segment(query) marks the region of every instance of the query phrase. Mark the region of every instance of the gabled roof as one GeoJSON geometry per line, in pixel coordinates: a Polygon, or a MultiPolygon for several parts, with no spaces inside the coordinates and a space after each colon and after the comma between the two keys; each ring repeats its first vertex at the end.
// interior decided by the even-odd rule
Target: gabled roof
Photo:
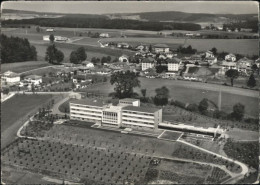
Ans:
{"type": "Polygon", "coordinates": [[[160,111],[160,109],[152,107],[141,107],[131,106],[127,106],[122,108],[123,110],[127,110],[139,112],[152,113],[157,112],[159,109],[160,111]]]}
{"type": "Polygon", "coordinates": [[[225,56],[231,55],[230,56],[232,57],[236,57],[234,54],[230,53],[225,56]]]}
{"type": "Polygon", "coordinates": [[[14,72],[10,71],[6,71],[3,75],[3,76],[14,77],[20,76],[20,75],[14,72]]]}
{"type": "Polygon", "coordinates": [[[233,67],[237,65],[235,62],[230,62],[222,61],[222,66],[233,66],[233,67]]]}
{"type": "Polygon", "coordinates": [[[165,44],[157,44],[153,46],[156,48],[169,48],[169,46],[165,44]]]}
{"type": "Polygon", "coordinates": [[[150,57],[146,58],[145,57],[142,61],[142,63],[153,63],[157,61],[153,58],[151,57],[150,57]]]}
{"type": "Polygon", "coordinates": [[[99,100],[84,99],[79,99],[81,100],[71,100],[70,103],[72,103],[84,105],[94,106],[99,107],[104,107],[102,106],[106,105],[103,101],[99,100]]]}
{"type": "Polygon", "coordinates": [[[35,80],[37,79],[41,79],[43,77],[36,75],[28,75],[30,76],[26,76],[25,79],[28,78],[35,80]]]}
{"type": "Polygon", "coordinates": [[[166,62],[169,63],[175,63],[179,64],[180,63],[180,59],[176,58],[168,59],[170,58],[166,59],[166,62]]]}

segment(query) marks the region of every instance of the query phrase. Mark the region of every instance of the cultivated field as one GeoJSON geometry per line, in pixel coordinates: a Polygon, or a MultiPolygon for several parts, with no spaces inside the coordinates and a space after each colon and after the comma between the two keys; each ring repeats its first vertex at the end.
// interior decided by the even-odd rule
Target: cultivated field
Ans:
{"type": "Polygon", "coordinates": [[[3,73],[9,70],[13,71],[14,72],[18,73],[31,70],[43,67],[50,66],[50,64],[48,62],[44,61],[30,61],[26,62],[21,62],[13,63],[1,64],[1,73],[3,73]]]}
{"type": "Polygon", "coordinates": [[[46,104],[51,100],[52,96],[53,95],[15,95],[15,96],[1,104],[1,115],[2,113],[1,120],[1,133],[4,131],[14,123],[39,106],[42,106],[46,104]]]}

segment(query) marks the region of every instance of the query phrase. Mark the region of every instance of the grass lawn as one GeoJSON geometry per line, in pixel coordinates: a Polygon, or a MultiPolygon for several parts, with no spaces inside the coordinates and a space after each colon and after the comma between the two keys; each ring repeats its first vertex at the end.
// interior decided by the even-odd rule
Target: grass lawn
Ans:
{"type": "MultiPolygon", "coordinates": [[[[141,94],[140,90],[144,88],[147,89],[147,97],[155,96],[155,89],[160,87],[165,86],[169,89],[170,93],[169,92],[170,98],[186,103],[195,103],[199,104],[199,103],[203,98],[207,98],[212,101],[216,104],[218,104],[219,88],[222,88],[222,100],[221,109],[228,113],[232,112],[234,105],[239,102],[245,105],[245,113],[250,116],[258,117],[258,93],[259,92],[245,89],[235,88],[204,83],[191,82],[170,80],[161,79],[157,79],[139,78],[141,84],[141,88],[135,88],[135,92],[137,92],[140,96],[141,94]]],[[[97,93],[108,94],[114,91],[114,87],[109,82],[89,88],[85,91],[96,91],[97,93]]]]}
{"type": "Polygon", "coordinates": [[[1,133],[21,118],[23,117],[30,112],[40,106],[42,106],[50,101],[52,97],[52,95],[15,95],[15,96],[1,104],[1,133]]]}
{"type": "Polygon", "coordinates": [[[69,102],[72,100],[70,99],[64,102],[64,103],[60,105],[58,109],[60,109],[58,110],[64,113],[69,113],[70,112],[69,107],[69,102]]]}
{"type": "Polygon", "coordinates": [[[14,72],[19,73],[35,69],[43,67],[50,66],[50,64],[48,62],[44,61],[30,61],[26,62],[21,62],[13,63],[1,64],[1,71],[2,73],[5,72],[9,70],[14,72]]]}

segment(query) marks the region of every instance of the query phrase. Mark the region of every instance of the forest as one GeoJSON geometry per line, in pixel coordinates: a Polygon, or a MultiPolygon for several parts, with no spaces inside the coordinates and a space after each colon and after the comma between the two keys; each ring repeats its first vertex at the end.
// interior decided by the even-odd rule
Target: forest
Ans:
{"type": "Polygon", "coordinates": [[[72,15],[74,16],[66,15],[67,16],[56,18],[37,18],[33,19],[15,20],[6,20],[1,22],[3,27],[33,24],[33,25],[37,25],[45,27],[59,27],[82,28],[93,28],[116,29],[122,29],[145,30],[152,31],[169,30],[183,30],[194,31],[202,29],[199,24],[189,23],[184,23],[162,22],[158,22],[154,21],[148,22],[135,20],[119,19],[110,19],[102,17],[85,17],[81,15],[80,16],[72,15]]]}
{"type": "Polygon", "coordinates": [[[37,53],[36,48],[29,43],[28,39],[21,38],[15,37],[7,37],[6,35],[2,34],[0,35],[0,39],[1,47],[0,45],[1,53],[1,63],[10,63],[17,62],[30,61],[37,60],[37,53]]]}

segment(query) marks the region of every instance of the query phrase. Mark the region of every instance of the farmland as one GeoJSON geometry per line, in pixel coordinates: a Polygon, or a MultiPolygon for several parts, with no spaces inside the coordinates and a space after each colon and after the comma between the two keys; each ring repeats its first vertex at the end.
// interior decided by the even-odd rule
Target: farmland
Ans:
{"type": "Polygon", "coordinates": [[[11,63],[1,64],[1,71],[2,73],[7,71],[10,70],[14,72],[18,73],[31,70],[43,67],[50,66],[50,64],[48,62],[44,61],[27,61],[29,62],[25,62],[11,63]]]}

